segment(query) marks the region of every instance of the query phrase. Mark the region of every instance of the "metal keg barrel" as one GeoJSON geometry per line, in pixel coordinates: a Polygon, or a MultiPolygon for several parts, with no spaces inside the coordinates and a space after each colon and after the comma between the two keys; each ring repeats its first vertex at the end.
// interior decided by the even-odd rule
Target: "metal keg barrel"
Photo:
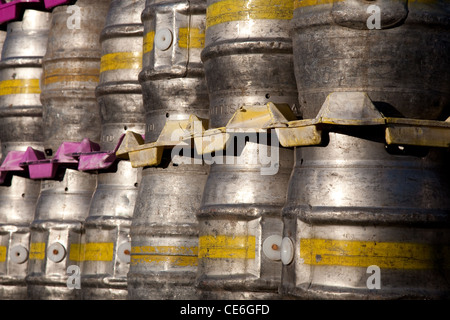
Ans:
{"type": "MultiPolygon", "coordinates": [[[[52,13],[52,21],[47,50],[43,63],[44,72],[41,99],[44,109],[43,115],[44,127],[44,147],[50,159],[55,152],[64,142],[78,142],[86,138],[99,142],[101,128],[99,110],[95,95],[95,89],[99,81],[101,53],[100,36],[105,23],[110,1],[103,1],[77,1],[75,5],[56,7],[52,13]]],[[[77,171],[75,166],[59,166],[55,179],[43,181],[34,219],[31,226],[30,260],[27,279],[29,299],[79,299],[82,293],[69,282],[74,271],[76,276],[80,276],[82,263],[86,255],[86,246],[83,245],[84,223],[88,215],[92,196],[97,185],[97,173],[77,171]]]]}
{"type": "Polygon", "coordinates": [[[74,287],[68,285],[69,267],[73,266],[78,267],[79,275],[85,254],[82,238],[84,234],[84,221],[88,215],[90,201],[96,185],[97,177],[93,174],[80,172],[69,168],[64,168],[58,174],[59,179],[42,181],[41,192],[37,202],[35,218],[31,224],[30,252],[27,279],[28,297],[33,300],[53,300],[80,299],[81,292],[74,287]]]}
{"type": "MultiPolygon", "coordinates": [[[[448,161],[448,149],[394,145],[386,145],[384,126],[337,126],[326,130],[322,146],[297,148],[296,162],[290,182],[287,202],[283,212],[285,227],[282,251],[286,252],[283,270],[282,293],[300,298],[362,299],[428,299],[448,297],[450,291],[448,265],[450,195],[448,161]]],[[[341,114],[360,114],[362,118],[375,109],[386,117],[444,120],[449,116],[449,10],[448,1],[345,1],[328,2],[296,1],[293,23],[294,63],[301,107],[305,119],[320,116],[319,111],[330,110],[331,106],[341,114]]]]}
{"type": "Polygon", "coordinates": [[[95,94],[95,90],[99,82],[100,72],[101,46],[99,38],[104,26],[110,0],[95,1],[79,0],[72,6],[57,6],[52,13],[52,23],[47,52],[44,58],[43,67],[44,72],[41,99],[45,107],[43,115],[44,127],[44,146],[48,157],[54,155],[60,145],[65,141],[80,141],[85,138],[98,142],[100,138],[101,125],[100,112],[95,94]]]}
{"type": "MultiPolygon", "coordinates": [[[[85,224],[86,231],[85,245],[101,249],[114,248],[111,254],[100,259],[93,256],[84,258],[81,282],[82,290],[82,299],[125,299],[127,295],[127,273],[129,269],[131,246],[129,233],[142,169],[132,168],[130,161],[116,161],[111,168],[98,171],[98,183],[91,202],[89,214],[85,224]]],[[[142,98],[142,89],[138,79],[142,66],[143,26],[141,20],[141,14],[145,6],[145,0],[112,0],[105,25],[100,38],[102,49],[100,80],[96,93],[100,108],[102,122],[101,149],[110,152],[115,148],[121,135],[129,130],[143,134],[145,130],[145,116],[142,98]]]]}
{"type": "MultiPolygon", "coordinates": [[[[131,240],[132,246],[130,270],[128,274],[128,299],[183,299],[194,300],[199,298],[195,285],[197,270],[198,236],[198,225],[196,217],[209,167],[201,161],[193,162],[192,154],[174,154],[169,147],[163,154],[161,164],[155,167],[144,168],[131,227],[131,240]]],[[[192,114],[204,119],[208,119],[209,101],[200,54],[204,44],[206,1],[147,1],[142,17],[144,25],[144,45],[143,70],[140,75],[146,114],[146,125],[145,142],[153,142],[157,140],[164,126],[171,121],[186,121],[192,114]]]]}
{"type": "MultiPolygon", "coordinates": [[[[50,13],[31,10],[25,10],[22,20],[8,23],[7,28],[7,34],[0,30],[0,44],[4,41],[0,66],[0,134],[2,163],[10,151],[24,151],[29,146],[42,150],[42,106],[39,99],[40,88],[39,84],[42,72],[42,59],[45,53],[50,22],[50,13]]],[[[5,184],[0,187],[0,299],[27,299],[27,291],[25,279],[27,271],[30,231],[29,226],[33,219],[37,200],[40,192],[40,181],[34,181],[18,173],[7,178],[5,184]]]]}
{"type": "Polygon", "coordinates": [[[305,118],[314,118],[330,92],[347,91],[355,91],[366,92],[377,108],[387,116],[399,116],[408,118],[445,120],[450,114],[449,67],[450,61],[449,38],[450,8],[447,0],[420,1],[422,0],[383,1],[345,0],[341,1],[295,1],[293,24],[294,61],[299,94],[299,102],[305,118]]]}
{"type": "MultiPolygon", "coordinates": [[[[287,185],[293,164],[293,152],[289,149],[279,148],[278,139],[268,149],[268,142],[249,137],[247,143],[245,135],[235,137],[238,144],[235,151],[229,147],[226,151],[226,161],[213,163],[206,184],[201,207],[197,215],[199,222],[199,266],[197,283],[206,299],[279,299],[278,288],[281,278],[281,263],[277,257],[276,244],[282,233],[281,207],[285,204],[287,185]],[[273,165],[275,170],[269,174],[262,174],[263,170],[273,165]],[[261,155],[266,155],[271,163],[263,163],[261,155]]],[[[293,13],[293,1],[274,1],[256,1],[213,1],[208,1],[205,48],[202,53],[210,100],[210,122],[212,128],[224,127],[239,108],[248,106],[263,110],[268,102],[287,104],[296,113],[297,99],[297,90],[293,71],[292,46],[289,23],[293,13]]]]}

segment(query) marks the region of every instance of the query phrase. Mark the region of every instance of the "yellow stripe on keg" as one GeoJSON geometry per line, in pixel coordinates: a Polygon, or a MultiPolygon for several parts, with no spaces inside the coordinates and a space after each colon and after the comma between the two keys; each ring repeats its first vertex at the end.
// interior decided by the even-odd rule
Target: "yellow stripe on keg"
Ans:
{"type": "Polygon", "coordinates": [[[69,259],[73,261],[112,261],[114,256],[114,243],[87,243],[85,244],[71,244],[70,248],[70,252],[69,259]]]}
{"type": "Polygon", "coordinates": [[[264,19],[289,20],[293,18],[294,0],[224,0],[211,4],[207,9],[206,20],[207,28],[219,24],[234,21],[242,21],[264,19]]]}
{"type": "Polygon", "coordinates": [[[99,82],[100,78],[99,77],[100,69],[83,69],[77,68],[73,69],[73,68],[69,69],[57,68],[59,69],[44,70],[44,84],[46,85],[55,83],[66,82],[99,82]]]}
{"type": "Polygon", "coordinates": [[[149,32],[144,36],[143,49],[144,54],[152,51],[153,49],[154,43],[155,33],[156,32],[153,31],[149,32]]]}
{"type": "Polygon", "coordinates": [[[31,243],[30,246],[29,259],[32,260],[43,260],[45,259],[45,255],[46,245],[45,243],[31,243]]]}
{"type": "Polygon", "coordinates": [[[6,261],[6,257],[7,249],[5,246],[0,246],[0,262],[4,262],[6,261]]]}
{"type": "Polygon", "coordinates": [[[8,95],[21,94],[40,94],[41,92],[39,83],[39,79],[18,79],[14,80],[6,80],[0,82],[0,96],[8,95]]]}
{"type": "Polygon", "coordinates": [[[204,48],[205,46],[205,31],[204,29],[194,28],[180,28],[179,31],[179,37],[178,46],[181,48],[204,48]]]}
{"type": "Polygon", "coordinates": [[[181,267],[196,266],[198,265],[198,247],[169,246],[137,246],[132,248],[131,263],[133,265],[148,263],[147,264],[168,264],[181,267]]]}
{"type": "Polygon", "coordinates": [[[300,257],[304,260],[303,264],[316,265],[331,265],[357,267],[367,267],[371,265],[376,265],[381,268],[392,269],[430,269],[437,268],[437,259],[445,259],[444,267],[450,267],[450,262],[448,258],[450,254],[450,246],[434,246],[426,244],[399,242],[352,241],[342,240],[314,239],[300,239],[300,257]]]}
{"type": "Polygon", "coordinates": [[[201,236],[199,239],[199,258],[222,259],[255,259],[256,244],[256,240],[255,236],[234,236],[221,235],[217,236],[201,236]]]}
{"type": "Polygon", "coordinates": [[[341,2],[345,0],[295,0],[294,3],[294,9],[311,6],[322,5],[331,4],[335,2],[341,2]]]}
{"type": "Polygon", "coordinates": [[[198,254],[198,247],[194,246],[195,247],[173,246],[134,246],[136,247],[132,247],[132,254],[156,254],[154,253],[163,254],[186,255],[197,256],[198,254]]]}
{"type": "Polygon", "coordinates": [[[100,73],[107,71],[118,70],[123,69],[142,70],[142,52],[119,52],[107,54],[101,57],[101,62],[100,73]]]}

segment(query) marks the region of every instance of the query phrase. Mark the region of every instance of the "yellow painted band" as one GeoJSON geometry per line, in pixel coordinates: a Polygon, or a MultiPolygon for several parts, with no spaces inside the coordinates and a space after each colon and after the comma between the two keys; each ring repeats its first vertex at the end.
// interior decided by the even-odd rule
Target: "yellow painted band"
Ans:
{"type": "Polygon", "coordinates": [[[131,255],[131,265],[135,266],[139,264],[169,264],[173,266],[179,267],[183,267],[198,266],[198,257],[196,256],[161,255],[131,255]]]}
{"type": "Polygon", "coordinates": [[[99,77],[100,69],[88,69],[74,68],[68,69],[59,68],[55,69],[50,69],[52,70],[46,69],[44,71],[44,83],[45,85],[62,82],[99,82],[99,77]]]}
{"type": "Polygon", "coordinates": [[[112,53],[102,56],[101,61],[100,73],[108,71],[124,69],[141,70],[142,68],[142,52],[119,52],[115,53],[112,53]]]}
{"type": "Polygon", "coordinates": [[[180,28],[179,31],[179,37],[178,46],[181,48],[204,48],[205,46],[205,30],[197,28],[180,28]]]}
{"type": "Polygon", "coordinates": [[[15,80],[6,80],[0,82],[0,96],[19,94],[40,94],[41,92],[39,83],[39,79],[17,79],[15,80]]]}
{"type": "Polygon", "coordinates": [[[71,244],[70,248],[70,252],[69,259],[73,261],[112,261],[114,256],[114,243],[86,243],[84,244],[71,244]]]}
{"type": "Polygon", "coordinates": [[[78,75],[71,75],[67,76],[57,76],[45,79],[45,85],[52,84],[52,83],[71,82],[99,82],[99,76],[91,75],[92,76],[78,75]]]}
{"type": "Polygon", "coordinates": [[[313,265],[329,265],[359,267],[367,267],[371,265],[376,265],[381,268],[392,269],[432,269],[437,267],[437,261],[445,257],[446,261],[438,264],[450,268],[450,246],[441,246],[441,247],[418,243],[392,242],[356,241],[319,239],[300,239],[300,256],[304,264],[313,265]]]}
{"type": "Polygon", "coordinates": [[[194,246],[189,247],[179,246],[136,246],[132,248],[131,263],[132,265],[143,264],[169,264],[173,266],[181,267],[196,266],[198,265],[198,247],[194,246]]]}
{"type": "Polygon", "coordinates": [[[153,49],[154,44],[155,32],[154,31],[150,31],[144,36],[143,49],[144,54],[152,51],[153,49]]]}
{"type": "Polygon", "coordinates": [[[29,259],[32,260],[43,260],[45,259],[45,255],[46,245],[45,243],[31,243],[30,246],[29,259]]]}
{"type": "Polygon", "coordinates": [[[295,0],[294,3],[294,9],[311,6],[322,5],[331,4],[335,2],[342,2],[346,0],[295,0]]]}
{"type": "Polygon", "coordinates": [[[194,246],[195,247],[172,246],[136,246],[131,248],[131,254],[151,254],[174,255],[186,255],[198,257],[198,247],[194,246]]]}
{"type": "Polygon", "coordinates": [[[0,246],[0,262],[4,262],[6,261],[6,257],[7,249],[5,246],[0,246]]]}
{"type": "Polygon", "coordinates": [[[199,258],[224,259],[255,259],[256,244],[256,240],[254,236],[232,236],[220,235],[218,236],[201,236],[199,239],[199,258]]]}
{"type": "Polygon", "coordinates": [[[212,4],[207,8],[206,21],[207,28],[219,24],[234,21],[243,21],[265,19],[288,20],[292,19],[294,7],[294,0],[224,0],[212,4]]]}

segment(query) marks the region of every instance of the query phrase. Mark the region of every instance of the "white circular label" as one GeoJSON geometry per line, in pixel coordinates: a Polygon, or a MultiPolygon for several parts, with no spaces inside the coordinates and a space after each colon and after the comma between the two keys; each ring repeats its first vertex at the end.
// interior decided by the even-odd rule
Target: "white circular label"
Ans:
{"type": "Polygon", "coordinates": [[[56,263],[60,262],[65,258],[66,252],[65,247],[60,243],[56,242],[49,246],[47,250],[47,255],[50,260],[56,263]]]}
{"type": "Polygon", "coordinates": [[[266,238],[263,243],[263,251],[267,258],[277,261],[281,259],[281,249],[282,237],[278,235],[273,235],[266,238]]]}

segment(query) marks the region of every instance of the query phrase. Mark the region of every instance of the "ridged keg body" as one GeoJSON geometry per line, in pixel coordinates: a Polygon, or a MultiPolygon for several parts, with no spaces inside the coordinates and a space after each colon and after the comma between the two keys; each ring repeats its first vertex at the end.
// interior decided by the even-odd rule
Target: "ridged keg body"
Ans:
{"type": "MultiPolygon", "coordinates": [[[[0,31],[0,41],[3,45],[2,58],[0,65],[0,126],[1,158],[0,163],[4,160],[10,151],[25,151],[28,145],[42,151],[42,106],[39,99],[40,89],[39,83],[42,72],[42,59],[45,54],[50,21],[50,13],[31,10],[26,10],[21,21],[10,22],[7,26],[7,32],[0,31]]],[[[30,230],[29,226],[33,219],[37,200],[39,195],[41,182],[28,179],[22,174],[8,176],[5,183],[0,188],[0,299],[27,299],[27,291],[25,279],[27,272],[30,230]]]]}
{"type": "Polygon", "coordinates": [[[301,298],[324,299],[431,299],[448,297],[450,288],[449,281],[449,241],[450,175],[446,164],[449,160],[448,152],[439,149],[419,150],[408,148],[386,147],[383,141],[384,133],[382,129],[364,128],[352,129],[346,128],[341,131],[329,133],[329,144],[321,147],[305,147],[296,153],[298,157],[290,182],[287,203],[283,213],[285,227],[284,236],[290,238],[294,244],[294,260],[283,269],[283,293],[301,298]],[[369,278],[374,271],[367,268],[377,265],[382,287],[374,289],[369,278]]]}
{"type": "MultiPolygon", "coordinates": [[[[281,262],[267,258],[263,252],[263,244],[266,239],[282,233],[281,209],[285,202],[288,179],[293,165],[293,150],[280,148],[275,135],[257,134],[255,129],[252,133],[235,135],[235,148],[227,147],[226,157],[217,157],[211,167],[203,196],[202,205],[197,216],[199,220],[199,260],[198,285],[204,297],[210,299],[264,299],[279,298],[278,289],[281,277],[281,262]]],[[[205,48],[202,53],[210,100],[210,122],[212,128],[224,127],[239,108],[248,106],[265,108],[268,101],[287,104],[296,112],[297,92],[293,70],[292,43],[289,32],[289,25],[293,12],[293,1],[276,1],[276,7],[272,1],[213,1],[208,1],[205,48]]]]}
{"type": "MultiPolygon", "coordinates": [[[[143,106],[142,91],[138,76],[142,68],[143,26],[141,20],[141,14],[145,6],[145,0],[112,0],[101,36],[102,54],[99,86],[95,89],[100,108],[102,124],[101,149],[105,151],[114,150],[122,134],[129,130],[142,134],[145,132],[145,114],[143,106]]],[[[130,228],[141,176],[142,169],[132,168],[130,161],[116,161],[111,168],[98,172],[98,184],[91,202],[89,214],[85,224],[86,232],[85,241],[86,245],[111,245],[115,250],[105,259],[86,258],[83,264],[82,283],[83,299],[125,299],[127,295],[127,275],[129,268],[131,247],[130,240],[130,228]]]]}
{"type": "Polygon", "coordinates": [[[299,94],[299,101],[304,118],[314,118],[329,93],[339,91],[355,91],[366,92],[377,107],[387,116],[401,116],[409,118],[445,120],[450,114],[449,70],[450,58],[450,35],[448,31],[450,22],[450,8],[448,0],[424,1],[403,0],[399,1],[376,1],[347,0],[343,1],[296,1],[293,22],[293,35],[295,70],[299,94]],[[379,8],[368,10],[371,5],[379,8]],[[379,20],[380,26],[375,25],[379,20]]]}
{"type": "MultiPolygon", "coordinates": [[[[292,241],[293,260],[283,268],[282,293],[301,298],[360,299],[430,299],[448,297],[450,291],[448,255],[449,241],[448,233],[450,201],[449,172],[445,164],[449,161],[447,149],[406,146],[386,145],[384,126],[358,126],[324,128],[324,142],[320,146],[298,148],[295,167],[290,181],[287,203],[283,211],[285,225],[284,236],[292,241]]],[[[293,22],[294,64],[301,108],[304,118],[315,118],[325,101],[339,105],[343,114],[356,112],[361,105],[352,105],[353,97],[366,94],[373,103],[372,110],[377,109],[386,117],[444,120],[449,116],[448,68],[449,56],[449,1],[372,1],[346,0],[327,2],[296,1],[293,22]]]]}
{"type": "MultiPolygon", "coordinates": [[[[88,1],[82,0],[71,6],[58,6],[52,12],[52,21],[47,50],[43,63],[43,87],[41,98],[44,110],[43,114],[44,128],[44,147],[47,155],[50,159],[63,142],[80,142],[85,138],[98,142],[101,135],[100,114],[94,91],[99,81],[101,53],[100,35],[104,27],[110,0],[88,1]]],[[[90,203],[97,184],[97,174],[93,172],[81,172],[71,165],[58,167],[56,179],[43,181],[32,226],[30,260],[27,282],[29,299],[80,299],[81,290],[76,290],[68,283],[70,267],[80,268],[85,257],[91,254],[90,247],[82,246],[82,238],[85,232],[84,223],[89,213],[90,203]]]]}
{"type": "Polygon", "coordinates": [[[41,99],[44,109],[43,117],[44,127],[44,146],[48,156],[54,155],[59,146],[65,141],[80,141],[87,137],[92,141],[99,142],[101,125],[100,112],[95,94],[95,89],[99,83],[101,52],[100,35],[103,29],[111,0],[92,1],[82,0],[71,6],[57,6],[52,13],[52,23],[47,51],[43,63],[44,72],[41,99]]]}
{"type": "MultiPolygon", "coordinates": [[[[195,287],[195,280],[197,271],[198,229],[196,213],[200,205],[201,197],[209,168],[199,159],[190,158],[192,149],[186,149],[181,157],[168,148],[164,153],[161,164],[156,167],[144,168],[133,218],[131,230],[132,249],[130,271],[128,275],[128,299],[184,299],[193,300],[198,299],[198,293],[195,287]]],[[[200,55],[204,42],[206,1],[147,1],[142,17],[144,25],[144,45],[143,70],[140,76],[146,113],[146,142],[155,142],[168,121],[186,121],[192,114],[204,119],[208,119],[209,101],[200,55]]]]}

